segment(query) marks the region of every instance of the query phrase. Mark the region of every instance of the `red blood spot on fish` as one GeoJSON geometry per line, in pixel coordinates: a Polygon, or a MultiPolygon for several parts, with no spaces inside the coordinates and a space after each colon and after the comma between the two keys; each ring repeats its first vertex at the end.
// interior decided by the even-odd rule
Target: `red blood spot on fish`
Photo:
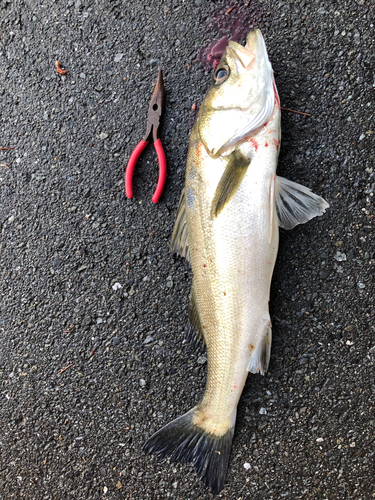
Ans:
{"type": "Polygon", "coordinates": [[[203,144],[204,143],[198,143],[196,147],[196,150],[198,158],[202,161],[206,159],[209,156],[203,144]]]}
{"type": "Polygon", "coordinates": [[[268,142],[266,140],[265,145],[265,147],[268,147],[268,142]]]}
{"type": "Polygon", "coordinates": [[[206,264],[204,264],[203,266],[205,269],[206,265],[206,264]]]}
{"type": "Polygon", "coordinates": [[[278,150],[279,145],[279,141],[275,139],[273,139],[273,141],[275,145],[277,150],[278,150]]]}
{"type": "Polygon", "coordinates": [[[250,141],[249,141],[255,149],[256,152],[258,148],[258,144],[256,140],[254,139],[250,139],[250,141]]]}

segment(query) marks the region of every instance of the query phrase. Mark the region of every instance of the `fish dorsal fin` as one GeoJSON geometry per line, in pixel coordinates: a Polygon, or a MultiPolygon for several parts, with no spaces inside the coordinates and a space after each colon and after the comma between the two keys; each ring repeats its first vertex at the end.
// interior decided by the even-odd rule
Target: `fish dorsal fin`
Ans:
{"type": "Polygon", "coordinates": [[[176,253],[181,256],[186,258],[190,263],[190,255],[188,243],[188,236],[186,220],[185,201],[185,189],[183,189],[181,195],[177,212],[177,216],[170,244],[170,249],[172,253],[176,253]]]}
{"type": "Polygon", "coordinates": [[[309,188],[288,180],[282,177],[276,176],[275,197],[276,208],[278,219],[278,226],[287,229],[291,229],[297,225],[302,224],[317,216],[322,215],[330,205],[321,197],[312,192],[309,188]]]}
{"type": "Polygon", "coordinates": [[[239,151],[235,150],[232,155],[219,182],[215,192],[211,206],[211,218],[215,220],[225,206],[236,193],[243,179],[250,164],[250,159],[245,156],[239,151]]]}
{"type": "Polygon", "coordinates": [[[269,320],[265,330],[265,333],[262,339],[257,346],[253,346],[249,343],[249,349],[251,353],[250,361],[249,361],[247,369],[251,374],[260,373],[263,375],[267,372],[270,359],[271,346],[272,342],[272,330],[270,320],[269,320]]]}
{"type": "Polygon", "coordinates": [[[191,290],[189,308],[189,323],[186,330],[186,334],[188,338],[188,340],[197,345],[200,341],[204,341],[203,331],[198,311],[196,303],[196,297],[194,288],[194,284],[193,282],[191,290]]]}

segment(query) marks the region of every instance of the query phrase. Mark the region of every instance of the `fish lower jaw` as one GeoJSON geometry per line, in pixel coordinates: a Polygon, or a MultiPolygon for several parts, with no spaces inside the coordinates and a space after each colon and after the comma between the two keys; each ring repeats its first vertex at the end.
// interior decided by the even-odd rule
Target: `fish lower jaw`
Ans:
{"type": "Polygon", "coordinates": [[[205,409],[200,409],[198,406],[192,419],[193,424],[202,429],[206,432],[216,437],[220,437],[224,435],[231,429],[234,427],[236,419],[236,411],[231,415],[226,416],[222,416],[217,412],[213,413],[205,409]]]}

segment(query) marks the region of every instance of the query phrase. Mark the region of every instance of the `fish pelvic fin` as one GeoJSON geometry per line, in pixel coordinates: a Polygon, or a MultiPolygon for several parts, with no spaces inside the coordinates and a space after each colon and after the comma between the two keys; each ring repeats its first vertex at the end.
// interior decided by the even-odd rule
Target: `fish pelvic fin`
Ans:
{"type": "Polygon", "coordinates": [[[291,229],[297,225],[302,224],[317,216],[322,215],[330,205],[321,197],[312,192],[309,188],[276,175],[276,190],[275,201],[279,227],[286,229],[291,229]]]}
{"type": "Polygon", "coordinates": [[[189,322],[186,329],[186,335],[189,341],[193,343],[197,347],[200,341],[204,342],[203,330],[197,307],[196,298],[194,287],[194,281],[191,290],[189,308],[189,322]]]}
{"type": "Polygon", "coordinates": [[[263,375],[267,372],[269,364],[270,358],[272,339],[272,330],[270,321],[264,336],[262,340],[258,344],[255,348],[250,344],[249,348],[251,351],[251,357],[247,369],[249,372],[254,374],[259,373],[263,375]]]}
{"type": "Polygon", "coordinates": [[[210,433],[193,423],[193,417],[198,407],[194,408],[182,416],[174,420],[158,431],[144,444],[143,449],[146,453],[154,453],[158,456],[163,458],[168,456],[174,461],[192,462],[198,475],[206,486],[212,490],[213,494],[217,494],[223,489],[227,472],[234,431],[234,427],[230,428],[224,435],[220,436],[210,433]]]}
{"type": "Polygon", "coordinates": [[[250,159],[245,156],[239,151],[235,150],[232,155],[218,184],[211,205],[211,218],[216,219],[225,206],[236,193],[245,175],[250,164],[250,159]]]}
{"type": "Polygon", "coordinates": [[[186,204],[185,189],[183,189],[181,195],[178,207],[176,220],[170,244],[170,249],[171,253],[176,253],[181,256],[186,258],[190,263],[190,253],[188,243],[188,234],[186,220],[186,213],[185,208],[186,204]]]}

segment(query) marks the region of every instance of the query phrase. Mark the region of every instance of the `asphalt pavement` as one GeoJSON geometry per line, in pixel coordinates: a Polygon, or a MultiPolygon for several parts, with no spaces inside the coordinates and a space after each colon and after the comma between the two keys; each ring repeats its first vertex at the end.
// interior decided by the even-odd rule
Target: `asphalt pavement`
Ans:
{"type": "Polygon", "coordinates": [[[78,0],[58,1],[0,0],[0,149],[0,155],[0,499],[209,499],[213,497],[197,478],[191,464],[174,463],[143,454],[142,445],[153,432],[194,406],[204,390],[206,365],[204,348],[195,350],[184,338],[192,273],[187,262],[168,251],[182,185],[190,129],[210,81],[209,47],[228,33],[241,41],[253,25],[264,33],[283,108],[305,112],[310,116],[283,111],[279,174],[307,186],[331,203],[326,214],[288,232],[283,230],[271,292],[273,343],[270,367],[267,376],[249,376],[241,401],[225,489],[216,497],[230,500],[371,499],[375,497],[374,464],[375,436],[374,248],[375,32],[375,4],[373,0],[324,1],[310,0],[230,2],[168,0],[164,1],[78,0]],[[155,151],[150,146],[136,168],[133,200],[126,200],[123,187],[124,165],[145,131],[146,115],[159,64],[164,70],[166,104],[161,133],[168,164],[168,180],[160,203],[151,203],[158,173],[155,151]],[[56,71],[57,59],[67,72],[64,76],[56,71]]]}

